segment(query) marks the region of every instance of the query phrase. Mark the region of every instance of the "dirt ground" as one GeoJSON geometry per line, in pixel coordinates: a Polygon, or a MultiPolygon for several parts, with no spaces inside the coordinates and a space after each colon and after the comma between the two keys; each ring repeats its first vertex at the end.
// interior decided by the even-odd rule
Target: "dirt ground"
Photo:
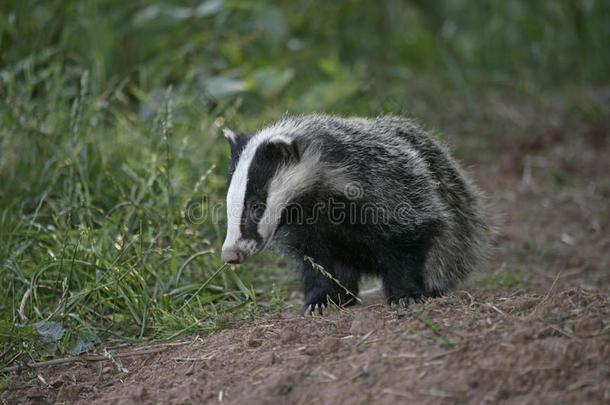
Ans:
{"type": "Polygon", "coordinates": [[[452,294],[403,309],[389,309],[378,292],[365,295],[362,305],[345,310],[333,310],[322,317],[304,318],[291,311],[247,322],[235,322],[232,328],[210,336],[164,345],[116,348],[110,352],[115,361],[130,371],[126,374],[119,372],[116,363],[94,359],[40,368],[10,375],[8,390],[0,395],[0,402],[9,404],[38,403],[129,404],[133,403],[330,404],[458,403],[563,404],[610,403],[610,171],[608,128],[576,124],[550,128],[522,141],[497,137],[489,147],[499,152],[499,160],[473,167],[474,176],[501,217],[502,226],[494,254],[485,270],[452,294]]]}

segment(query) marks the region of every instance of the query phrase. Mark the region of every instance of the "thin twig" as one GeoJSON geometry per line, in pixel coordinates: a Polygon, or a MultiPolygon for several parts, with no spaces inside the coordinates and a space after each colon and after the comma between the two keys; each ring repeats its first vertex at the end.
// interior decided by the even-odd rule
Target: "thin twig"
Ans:
{"type": "Polygon", "coordinates": [[[504,316],[507,316],[507,314],[498,308],[494,305],[490,303],[485,303],[485,305],[491,308],[500,314],[504,316]]]}
{"type": "MultiPolygon", "coordinates": [[[[55,359],[41,362],[31,362],[24,365],[19,365],[3,368],[2,372],[6,373],[19,370],[26,368],[38,368],[47,366],[71,363],[82,361],[99,361],[110,360],[106,357],[101,355],[81,355],[79,356],[55,359]]],[[[149,349],[113,354],[113,357],[119,358],[158,353],[166,350],[168,347],[159,347],[161,348],[149,349]]]]}
{"type": "Polygon", "coordinates": [[[358,346],[368,339],[376,330],[377,329],[372,329],[372,330],[367,333],[367,334],[362,337],[360,341],[355,345],[358,346]]]}
{"type": "Polygon", "coordinates": [[[174,359],[174,361],[205,361],[210,360],[215,357],[218,352],[219,351],[215,350],[214,351],[196,358],[190,357],[179,357],[174,359]]]}

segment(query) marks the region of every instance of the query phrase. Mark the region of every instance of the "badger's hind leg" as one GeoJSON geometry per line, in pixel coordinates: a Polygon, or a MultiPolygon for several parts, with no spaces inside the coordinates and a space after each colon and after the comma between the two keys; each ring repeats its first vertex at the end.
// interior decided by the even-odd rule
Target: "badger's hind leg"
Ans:
{"type": "Polygon", "coordinates": [[[333,264],[325,256],[317,255],[317,258],[313,258],[313,263],[307,258],[302,262],[301,273],[305,297],[304,304],[302,310],[303,315],[316,314],[322,314],[324,309],[330,304],[334,304],[340,306],[345,306],[354,304],[358,293],[359,274],[337,263],[333,264]]]}

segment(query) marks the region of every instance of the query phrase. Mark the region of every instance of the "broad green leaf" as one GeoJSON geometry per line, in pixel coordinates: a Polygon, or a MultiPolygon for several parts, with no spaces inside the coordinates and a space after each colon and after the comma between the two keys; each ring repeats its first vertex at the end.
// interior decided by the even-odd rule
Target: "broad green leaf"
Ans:
{"type": "Polygon", "coordinates": [[[75,343],[69,345],[66,351],[72,355],[78,355],[89,351],[94,348],[95,344],[100,343],[100,339],[96,335],[89,332],[80,332],[75,343]]]}
{"type": "Polygon", "coordinates": [[[47,343],[57,342],[62,338],[65,331],[63,327],[59,323],[52,321],[43,321],[34,324],[38,334],[39,339],[47,343]]]}

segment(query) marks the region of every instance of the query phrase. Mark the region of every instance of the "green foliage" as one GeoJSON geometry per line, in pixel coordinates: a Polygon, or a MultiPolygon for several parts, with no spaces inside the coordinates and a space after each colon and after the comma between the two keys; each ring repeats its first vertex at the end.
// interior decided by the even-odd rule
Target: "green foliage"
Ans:
{"type": "MultiPolygon", "coordinates": [[[[275,282],[280,290],[289,278],[279,260],[267,254],[237,269],[222,268],[218,253],[224,233],[224,198],[229,146],[220,137],[219,126],[250,130],[287,112],[325,111],[367,115],[413,112],[438,116],[437,111],[446,109],[443,93],[456,90],[469,107],[474,104],[469,90],[483,85],[513,86],[533,93],[538,88],[609,83],[609,4],[600,0],[510,1],[471,2],[463,0],[365,2],[353,0],[331,2],[218,0],[166,2],[127,2],[115,0],[8,0],[0,8],[0,285],[4,293],[0,302],[0,353],[6,352],[0,362],[35,360],[51,355],[83,353],[102,342],[176,337],[197,332],[210,332],[229,326],[229,317],[246,318],[266,310],[285,309],[284,296],[274,291],[265,310],[255,300],[275,282]],[[57,325],[48,335],[28,325],[57,325]]],[[[583,114],[604,114],[582,107],[583,114]]]]}

